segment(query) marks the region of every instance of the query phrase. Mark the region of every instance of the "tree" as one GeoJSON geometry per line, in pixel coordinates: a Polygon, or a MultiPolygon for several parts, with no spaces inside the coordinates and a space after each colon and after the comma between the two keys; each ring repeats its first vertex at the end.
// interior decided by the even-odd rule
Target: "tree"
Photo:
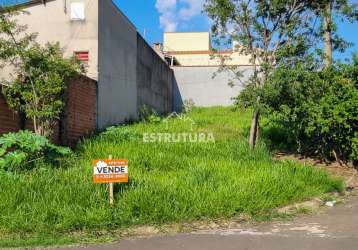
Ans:
{"type": "Polygon", "coordinates": [[[33,43],[37,35],[33,33],[29,34],[25,32],[27,28],[25,25],[19,25],[16,21],[16,16],[27,13],[16,10],[12,7],[0,6],[0,63],[1,61],[0,68],[5,66],[3,64],[11,64],[13,65],[18,63],[19,55],[33,43]]]}
{"type": "MultiPolygon", "coordinates": [[[[205,6],[205,10],[210,18],[214,21],[212,29],[215,36],[222,40],[236,41],[239,45],[237,47],[238,52],[250,56],[250,60],[253,70],[253,74],[248,83],[247,88],[253,89],[254,103],[254,112],[250,132],[249,142],[252,148],[256,146],[259,130],[260,104],[260,91],[270,75],[275,70],[275,65],[283,61],[289,63],[293,63],[295,59],[306,53],[309,46],[309,37],[313,35],[311,24],[313,21],[313,16],[309,9],[306,1],[296,0],[207,0],[205,6]]],[[[241,76],[239,67],[222,65],[226,68],[234,72],[237,79],[241,76]]]]}
{"type": "Polygon", "coordinates": [[[68,59],[64,58],[59,44],[57,43],[42,46],[34,42],[34,35],[24,35],[25,27],[17,24],[12,17],[18,13],[11,10],[6,12],[0,12],[0,30],[1,34],[0,47],[0,59],[9,64],[13,67],[15,76],[14,80],[7,80],[1,83],[4,85],[3,92],[10,107],[24,114],[27,118],[32,120],[34,132],[38,135],[49,137],[52,133],[55,122],[59,119],[64,107],[63,95],[70,78],[80,73],[81,69],[80,63],[73,58],[68,59]]]}
{"type": "Polygon", "coordinates": [[[333,47],[332,36],[332,2],[330,1],[325,5],[323,13],[323,26],[324,42],[325,52],[326,64],[327,66],[331,66],[333,62],[333,52],[332,45],[333,47]]]}
{"type": "Polygon", "coordinates": [[[337,33],[337,26],[336,22],[337,20],[353,22],[358,20],[358,15],[357,4],[350,3],[350,0],[315,0],[308,3],[310,7],[316,14],[321,20],[321,31],[319,36],[323,38],[324,46],[324,52],[326,64],[327,68],[333,64],[333,51],[336,50],[343,51],[351,45],[343,40],[337,33]]]}

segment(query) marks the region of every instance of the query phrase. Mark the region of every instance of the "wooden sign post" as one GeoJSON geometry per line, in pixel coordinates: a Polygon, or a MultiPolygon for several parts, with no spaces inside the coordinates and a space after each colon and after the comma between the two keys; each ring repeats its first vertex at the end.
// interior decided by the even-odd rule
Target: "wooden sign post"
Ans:
{"type": "Polygon", "coordinates": [[[110,155],[108,160],[93,160],[93,182],[96,184],[103,184],[108,183],[109,197],[109,202],[111,206],[114,204],[114,183],[128,183],[128,160],[123,159],[121,160],[112,160],[112,156],[110,155]]]}
{"type": "MultiPolygon", "coordinates": [[[[109,202],[112,207],[114,203],[114,183],[112,182],[108,184],[109,186],[109,202]]],[[[113,159],[112,155],[109,155],[109,160],[112,160],[113,159]]]]}

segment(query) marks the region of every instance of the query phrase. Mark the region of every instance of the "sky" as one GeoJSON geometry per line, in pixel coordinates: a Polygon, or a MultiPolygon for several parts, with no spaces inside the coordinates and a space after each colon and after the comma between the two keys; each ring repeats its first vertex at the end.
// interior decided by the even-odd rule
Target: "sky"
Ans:
{"type": "MultiPolygon", "coordinates": [[[[150,44],[157,42],[161,42],[163,38],[163,32],[180,31],[210,31],[210,21],[206,15],[202,11],[202,6],[205,0],[113,0],[117,5],[129,18],[137,28],[139,33],[141,33],[150,44]]],[[[335,53],[335,59],[343,60],[347,58],[351,58],[352,52],[358,52],[358,22],[354,24],[346,23],[347,22],[338,24],[339,35],[343,37],[346,41],[354,43],[354,45],[344,53],[335,53]]],[[[353,0],[353,1],[358,3],[358,0],[353,0]]]]}
{"type": "MultiPolygon", "coordinates": [[[[163,38],[163,32],[180,31],[210,31],[210,21],[206,15],[202,11],[202,6],[205,0],[112,0],[132,22],[136,26],[139,33],[146,39],[149,44],[153,44],[155,42],[162,42],[163,38]]],[[[354,46],[348,50],[343,54],[335,53],[335,59],[342,59],[349,58],[354,51],[358,51],[358,22],[354,24],[344,23],[339,23],[339,34],[347,41],[354,43],[354,46]]],[[[21,0],[0,0],[0,3],[15,1],[23,1],[21,0]]],[[[358,3],[358,0],[350,0],[356,3],[358,3]]]]}
{"type": "Polygon", "coordinates": [[[134,24],[142,35],[145,36],[146,40],[151,43],[163,40],[163,32],[184,31],[210,31],[210,24],[209,20],[202,12],[202,7],[205,0],[113,0],[117,5],[129,18],[134,24]]]}

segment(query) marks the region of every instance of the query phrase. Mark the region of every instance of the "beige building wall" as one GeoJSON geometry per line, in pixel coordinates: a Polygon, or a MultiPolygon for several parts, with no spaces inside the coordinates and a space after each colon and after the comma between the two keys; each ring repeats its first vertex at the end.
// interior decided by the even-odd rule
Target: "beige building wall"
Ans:
{"type": "Polygon", "coordinates": [[[251,65],[249,56],[241,55],[239,53],[235,52],[233,53],[222,53],[218,54],[212,53],[188,54],[177,54],[173,53],[172,55],[176,58],[176,60],[180,65],[181,66],[219,66],[223,63],[226,65],[243,65],[241,66],[251,65]]]}
{"type": "Polygon", "coordinates": [[[164,33],[163,48],[164,52],[180,51],[211,51],[211,47],[210,32],[173,32],[171,33],[164,33]]]}
{"type": "MultiPolygon", "coordinates": [[[[28,28],[27,33],[38,33],[37,41],[41,44],[45,44],[48,42],[60,42],[60,46],[64,48],[64,55],[67,57],[73,56],[75,51],[89,51],[89,61],[86,75],[95,80],[98,80],[98,0],[48,0],[45,5],[43,4],[35,4],[23,7],[27,14],[22,14],[16,18],[20,24],[27,25],[28,28]],[[71,2],[83,2],[85,6],[85,20],[71,20],[71,2]]],[[[5,72],[10,70],[4,69],[2,75],[0,72],[0,77],[4,79],[9,76],[5,72]]]]}
{"type": "Polygon", "coordinates": [[[210,32],[173,32],[171,33],[164,33],[163,50],[164,55],[174,56],[176,62],[181,66],[219,66],[223,63],[226,65],[237,65],[244,66],[251,65],[250,61],[250,57],[231,50],[222,51],[216,52],[212,49],[211,44],[210,32]]]}

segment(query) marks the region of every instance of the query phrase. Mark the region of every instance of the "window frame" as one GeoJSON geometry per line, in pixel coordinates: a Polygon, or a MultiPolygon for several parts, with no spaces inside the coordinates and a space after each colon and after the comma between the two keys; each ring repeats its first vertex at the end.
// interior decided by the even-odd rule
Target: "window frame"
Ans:
{"type": "Polygon", "coordinates": [[[70,17],[71,21],[85,21],[86,19],[86,12],[85,3],[81,1],[70,2],[70,17]],[[77,5],[83,7],[83,10],[81,10],[81,13],[78,13],[74,12],[74,9],[76,9],[72,6],[77,5]],[[78,17],[79,15],[77,14],[83,14],[83,19],[82,17],[78,17]],[[76,16],[74,15],[75,13],[76,15],[76,16]]]}

